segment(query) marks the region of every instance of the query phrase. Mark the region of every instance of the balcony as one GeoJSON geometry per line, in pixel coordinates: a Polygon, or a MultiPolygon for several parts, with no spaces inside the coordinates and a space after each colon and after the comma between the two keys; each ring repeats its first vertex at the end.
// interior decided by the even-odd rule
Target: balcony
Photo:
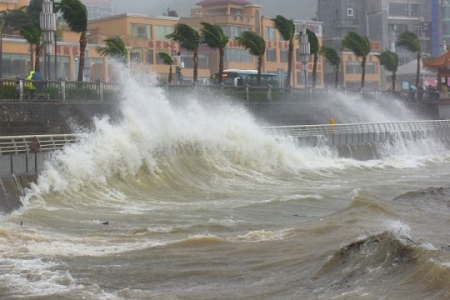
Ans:
{"type": "Polygon", "coordinates": [[[345,20],[334,20],[334,24],[335,28],[342,29],[352,29],[359,28],[359,21],[356,19],[347,19],[345,20]]]}

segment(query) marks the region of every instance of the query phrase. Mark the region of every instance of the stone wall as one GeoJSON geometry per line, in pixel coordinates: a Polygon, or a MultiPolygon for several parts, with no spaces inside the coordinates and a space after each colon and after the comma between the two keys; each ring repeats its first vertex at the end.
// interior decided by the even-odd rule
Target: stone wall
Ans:
{"type": "Polygon", "coordinates": [[[98,116],[109,115],[113,120],[120,117],[119,104],[95,101],[77,102],[37,102],[6,102],[0,103],[0,135],[24,135],[53,134],[72,133],[74,127],[90,128],[94,116],[98,116]]]}

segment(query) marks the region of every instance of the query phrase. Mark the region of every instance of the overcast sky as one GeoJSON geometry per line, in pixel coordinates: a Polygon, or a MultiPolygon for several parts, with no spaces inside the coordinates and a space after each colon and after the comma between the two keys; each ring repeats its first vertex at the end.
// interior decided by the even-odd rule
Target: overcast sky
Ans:
{"type": "MultiPolygon", "coordinates": [[[[117,14],[128,12],[150,16],[161,16],[162,14],[167,12],[167,8],[169,8],[176,11],[180,17],[188,17],[192,8],[200,8],[195,4],[200,2],[202,0],[119,0],[115,0],[117,14]]],[[[317,8],[317,0],[246,0],[254,4],[261,5],[263,8],[263,15],[267,17],[274,17],[277,15],[282,15],[287,18],[291,18],[295,20],[310,20],[315,17],[317,8]]]]}

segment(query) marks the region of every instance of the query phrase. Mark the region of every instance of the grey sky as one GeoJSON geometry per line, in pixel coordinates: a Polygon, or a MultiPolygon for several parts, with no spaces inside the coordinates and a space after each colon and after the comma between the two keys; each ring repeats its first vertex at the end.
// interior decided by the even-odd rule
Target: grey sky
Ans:
{"type": "MultiPolygon", "coordinates": [[[[115,0],[117,14],[126,12],[146,15],[149,16],[160,16],[167,11],[167,7],[178,12],[179,17],[188,17],[191,8],[199,8],[196,4],[202,0],[119,0],[115,0]]],[[[309,20],[315,17],[317,6],[317,0],[246,0],[253,4],[257,4],[263,6],[263,14],[268,17],[274,17],[277,15],[282,15],[287,18],[291,18],[297,20],[309,20]]]]}

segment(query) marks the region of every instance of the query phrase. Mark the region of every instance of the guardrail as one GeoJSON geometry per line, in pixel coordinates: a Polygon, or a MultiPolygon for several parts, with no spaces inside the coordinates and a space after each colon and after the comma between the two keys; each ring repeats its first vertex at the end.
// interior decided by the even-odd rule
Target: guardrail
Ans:
{"type": "MultiPolygon", "coordinates": [[[[298,138],[324,137],[328,139],[330,145],[354,144],[368,142],[379,142],[384,140],[397,133],[421,137],[432,134],[438,137],[450,137],[450,120],[433,120],[431,121],[399,122],[375,123],[330,124],[317,125],[277,126],[272,126],[262,127],[265,131],[275,135],[290,136],[298,138]],[[344,141],[343,137],[347,138],[344,141]]],[[[26,153],[31,153],[30,144],[35,137],[40,145],[40,151],[45,152],[63,149],[65,145],[73,143],[79,140],[79,135],[75,134],[61,134],[57,135],[48,135],[8,136],[0,137],[0,155],[6,155],[26,153]]]]}
{"type": "Polygon", "coordinates": [[[58,150],[62,149],[65,145],[76,142],[78,140],[79,136],[75,134],[62,134],[60,135],[49,135],[27,136],[12,136],[0,137],[0,155],[10,155],[17,154],[34,153],[30,147],[30,145],[35,137],[39,143],[40,152],[45,152],[58,150]]]}
{"type": "Polygon", "coordinates": [[[265,130],[275,135],[291,136],[296,138],[298,142],[313,146],[321,143],[332,146],[351,145],[386,142],[399,137],[410,139],[417,139],[426,137],[441,138],[445,138],[450,137],[450,120],[434,120],[432,121],[398,122],[380,123],[364,123],[342,124],[311,125],[289,126],[278,126],[264,127],[265,130]]]}
{"type": "Polygon", "coordinates": [[[116,83],[95,82],[62,81],[44,80],[5,79],[0,79],[0,101],[28,101],[32,100],[47,101],[103,101],[113,101],[118,99],[119,91],[116,83]]]}

